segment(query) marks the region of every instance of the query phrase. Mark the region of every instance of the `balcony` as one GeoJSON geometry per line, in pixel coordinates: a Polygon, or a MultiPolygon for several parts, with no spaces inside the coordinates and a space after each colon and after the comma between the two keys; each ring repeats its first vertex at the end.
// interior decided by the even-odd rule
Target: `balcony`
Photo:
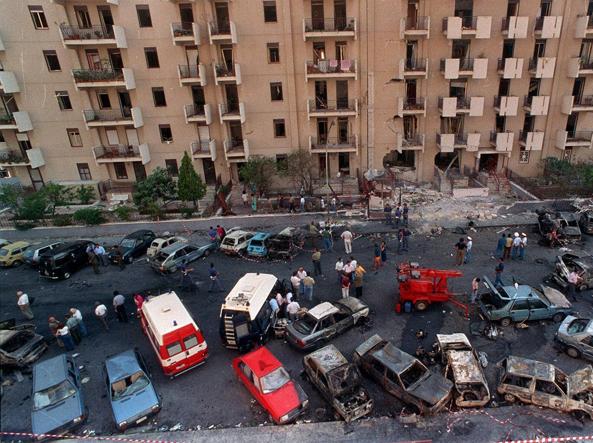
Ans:
{"type": "Polygon", "coordinates": [[[516,116],[518,111],[519,97],[517,96],[495,96],[493,105],[496,112],[501,116],[516,116]]]}
{"type": "Polygon", "coordinates": [[[593,145],[593,131],[574,131],[558,130],[556,136],[556,148],[563,150],[569,148],[582,147],[591,149],[593,145]]]}
{"type": "Polygon", "coordinates": [[[503,132],[491,131],[490,136],[490,142],[491,146],[495,148],[496,151],[503,152],[508,152],[512,151],[514,139],[514,132],[503,132]]]}
{"type": "Polygon", "coordinates": [[[216,86],[220,83],[234,83],[240,85],[242,82],[240,65],[237,62],[230,67],[224,64],[213,63],[213,69],[216,86]]]}
{"type": "Polygon", "coordinates": [[[114,25],[109,29],[102,26],[94,26],[87,28],[82,28],[64,24],[59,25],[62,42],[65,47],[96,46],[102,45],[115,46],[118,48],[128,48],[125,32],[123,27],[114,25]]]}
{"type": "Polygon", "coordinates": [[[543,149],[544,133],[543,131],[521,131],[519,138],[519,145],[523,147],[525,150],[532,151],[540,151],[543,149]]]}
{"type": "Polygon", "coordinates": [[[307,111],[308,119],[315,117],[337,117],[358,116],[358,99],[348,100],[331,100],[309,99],[307,102],[307,111]]]}
{"type": "Polygon", "coordinates": [[[508,79],[521,79],[522,75],[524,59],[520,58],[498,58],[497,71],[503,78],[508,79]]]}
{"type": "Polygon", "coordinates": [[[587,75],[593,75],[593,57],[589,58],[583,57],[574,57],[569,59],[568,64],[568,77],[572,78],[576,78],[587,75]]]}
{"type": "Polygon", "coordinates": [[[223,43],[230,43],[237,44],[237,35],[235,23],[231,21],[227,23],[219,25],[214,22],[208,22],[208,28],[209,40],[210,44],[223,43]]]}
{"type": "Polygon", "coordinates": [[[246,120],[245,107],[243,101],[237,104],[233,103],[225,104],[219,104],[219,112],[221,126],[225,121],[239,121],[244,124],[246,120]]]}
{"type": "Polygon", "coordinates": [[[479,147],[481,135],[480,133],[463,133],[459,134],[449,133],[437,133],[437,145],[439,148],[440,152],[454,152],[454,149],[465,149],[470,152],[476,152],[479,147]]]}
{"type": "Polygon", "coordinates": [[[562,113],[569,115],[574,112],[589,112],[593,111],[593,95],[589,95],[587,96],[581,96],[577,97],[573,96],[564,96],[563,99],[561,109],[562,113]]]}
{"type": "Polygon", "coordinates": [[[249,158],[249,145],[248,140],[244,139],[241,140],[237,139],[225,139],[223,143],[225,157],[228,163],[234,163],[247,161],[249,158]]]}
{"type": "Polygon", "coordinates": [[[525,96],[523,106],[524,110],[528,112],[531,116],[538,116],[547,115],[549,110],[550,102],[550,96],[525,96]]]}
{"type": "Polygon", "coordinates": [[[424,151],[425,143],[425,134],[406,135],[401,133],[397,133],[396,138],[396,145],[395,149],[399,152],[406,150],[415,150],[424,151]]]}
{"type": "Polygon", "coordinates": [[[171,33],[174,45],[200,45],[200,34],[199,25],[194,22],[179,22],[177,23],[171,23],[171,33]]]}
{"type": "Polygon", "coordinates": [[[563,16],[544,16],[542,17],[536,17],[534,27],[534,33],[536,38],[549,39],[555,39],[560,37],[562,26],[563,16]]]}
{"type": "Polygon", "coordinates": [[[442,117],[454,117],[458,115],[481,116],[483,115],[484,105],[484,97],[439,97],[438,106],[442,117]]]}
{"type": "Polygon", "coordinates": [[[357,60],[331,60],[327,59],[325,60],[312,61],[310,60],[305,62],[305,71],[306,79],[348,78],[352,78],[357,79],[357,60]]]}
{"type": "Polygon", "coordinates": [[[418,59],[400,59],[398,68],[397,77],[398,79],[415,78],[428,78],[428,58],[422,58],[418,59]]]}
{"type": "Polygon", "coordinates": [[[141,110],[139,107],[134,107],[130,109],[118,110],[99,110],[89,109],[83,111],[83,117],[87,128],[110,126],[132,126],[135,128],[143,127],[143,118],[141,110]]]}
{"type": "Polygon", "coordinates": [[[205,65],[201,63],[197,65],[178,65],[178,76],[180,81],[180,85],[190,85],[197,84],[202,86],[206,86],[207,82],[206,77],[206,70],[205,65]]]}
{"type": "Polygon", "coordinates": [[[457,58],[440,59],[440,70],[443,74],[445,79],[471,78],[476,79],[483,79],[487,78],[488,60],[487,58],[465,58],[461,59],[457,58]]]}
{"type": "Polygon", "coordinates": [[[396,104],[396,113],[399,117],[403,117],[405,115],[419,115],[426,116],[426,99],[423,97],[398,97],[396,104]]]}
{"type": "Polygon", "coordinates": [[[512,16],[510,17],[503,17],[502,22],[501,28],[501,32],[506,38],[513,39],[522,39],[527,38],[528,30],[529,16],[512,16]]]}
{"type": "Polygon", "coordinates": [[[215,162],[217,157],[216,148],[216,144],[215,140],[197,140],[190,143],[190,148],[193,159],[201,159],[205,158],[210,159],[215,162]]]}
{"type": "Polygon", "coordinates": [[[402,17],[400,21],[400,38],[403,39],[411,37],[425,37],[428,39],[430,36],[430,17],[426,16],[419,16],[417,17],[402,17]]]}
{"type": "Polygon", "coordinates": [[[593,37],[593,16],[589,16],[579,15],[577,18],[575,25],[575,38],[580,39],[585,38],[589,38],[593,37]]]}
{"type": "Polygon", "coordinates": [[[76,69],[72,70],[72,75],[77,89],[116,87],[123,87],[128,90],[132,90],[136,88],[134,72],[131,68],[122,68],[121,70],[105,69],[76,69]]]}
{"type": "Polygon", "coordinates": [[[93,154],[97,164],[104,164],[118,162],[140,162],[144,165],[148,164],[151,160],[150,156],[150,152],[147,144],[142,144],[138,146],[127,145],[107,146],[98,146],[93,148],[93,154]]]}
{"type": "MultiPolygon", "coordinates": [[[[57,4],[64,5],[68,3],[78,3],[76,4],[82,3],[78,0],[51,0],[51,3],[55,3],[57,4]]],[[[100,0],[96,3],[103,3],[110,4],[115,6],[119,6],[120,0],[100,0]]],[[[86,4],[86,0],[84,1],[86,4]]]]}
{"type": "Polygon", "coordinates": [[[352,136],[342,137],[317,137],[309,136],[309,149],[311,153],[319,153],[317,154],[332,153],[351,152],[358,153],[358,138],[357,134],[352,136]]]}
{"type": "Polygon", "coordinates": [[[323,18],[315,19],[307,18],[303,19],[303,38],[305,41],[309,38],[321,38],[326,37],[347,38],[357,39],[357,22],[355,18],[349,17],[342,17],[340,18],[323,18]]]}
{"type": "Polygon", "coordinates": [[[535,58],[531,58],[529,61],[529,71],[531,75],[537,78],[553,78],[554,74],[556,61],[556,57],[539,57],[535,58]]]}
{"type": "Polygon", "coordinates": [[[488,16],[478,16],[476,17],[444,17],[442,23],[442,30],[448,39],[459,39],[471,37],[478,39],[489,39],[491,35],[491,27],[492,17],[488,16]]]}
{"type": "Polygon", "coordinates": [[[37,168],[46,164],[45,162],[43,154],[40,148],[25,149],[25,156],[20,150],[0,150],[0,167],[6,168],[7,167],[26,167],[37,168]]]}
{"type": "Polygon", "coordinates": [[[29,115],[27,111],[6,112],[3,108],[0,111],[0,129],[13,130],[20,132],[26,132],[34,129],[29,115]]]}
{"type": "Polygon", "coordinates": [[[210,104],[196,105],[198,104],[190,104],[184,106],[184,114],[186,123],[204,123],[209,126],[212,122],[212,115],[211,108],[210,104]]]}
{"type": "Polygon", "coordinates": [[[0,92],[3,92],[5,94],[9,94],[16,93],[20,92],[20,88],[17,80],[15,74],[11,71],[0,71],[0,92]]]}

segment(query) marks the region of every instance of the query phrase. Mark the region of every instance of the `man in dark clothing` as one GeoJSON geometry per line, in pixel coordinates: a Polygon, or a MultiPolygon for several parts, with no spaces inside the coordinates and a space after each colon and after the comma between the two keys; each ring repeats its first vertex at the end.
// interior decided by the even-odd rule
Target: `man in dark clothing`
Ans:
{"type": "Polygon", "coordinates": [[[100,274],[99,263],[99,259],[96,254],[92,251],[88,253],[89,261],[92,267],[95,274],[100,274]]]}
{"type": "Polygon", "coordinates": [[[127,312],[125,306],[125,297],[117,290],[113,292],[114,297],[113,300],[113,305],[117,315],[118,321],[126,323],[128,322],[128,317],[127,312]]]}
{"type": "Polygon", "coordinates": [[[181,275],[181,286],[183,290],[186,290],[193,294],[195,289],[195,286],[191,274],[194,268],[187,268],[186,264],[181,264],[179,268],[181,275]]]}
{"type": "Polygon", "coordinates": [[[213,292],[213,290],[216,286],[217,291],[222,292],[223,290],[219,278],[219,274],[215,268],[213,263],[210,263],[209,273],[210,283],[209,287],[208,292],[213,292]]]}
{"type": "Polygon", "coordinates": [[[122,247],[118,245],[115,249],[115,263],[119,265],[120,271],[123,271],[125,268],[125,261],[123,256],[123,252],[121,248],[122,247]]]}
{"type": "Polygon", "coordinates": [[[407,228],[403,228],[403,232],[402,249],[407,252],[409,247],[409,239],[411,235],[411,231],[407,228]]]}
{"type": "Polygon", "coordinates": [[[408,222],[409,210],[407,203],[403,203],[403,208],[402,212],[403,218],[403,225],[407,227],[408,226],[408,222]]]}
{"type": "Polygon", "coordinates": [[[495,268],[496,277],[494,283],[495,286],[503,286],[503,283],[501,277],[504,270],[504,262],[502,258],[499,258],[499,262],[495,268]]]}
{"type": "Polygon", "coordinates": [[[385,223],[388,225],[392,225],[392,218],[391,213],[392,209],[389,203],[386,203],[384,207],[384,209],[385,223]]]}
{"type": "Polygon", "coordinates": [[[465,240],[464,238],[460,238],[458,242],[454,245],[455,251],[456,249],[456,265],[461,266],[463,263],[465,258],[466,246],[465,240]]]}
{"type": "Polygon", "coordinates": [[[502,258],[506,242],[506,238],[504,233],[502,233],[500,238],[498,240],[496,249],[493,255],[494,258],[502,258]]]}

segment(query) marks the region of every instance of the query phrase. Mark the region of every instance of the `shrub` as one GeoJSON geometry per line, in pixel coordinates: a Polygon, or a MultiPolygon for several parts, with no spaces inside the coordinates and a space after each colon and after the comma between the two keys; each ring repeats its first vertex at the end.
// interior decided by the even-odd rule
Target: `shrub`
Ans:
{"type": "Polygon", "coordinates": [[[154,202],[149,202],[146,206],[145,212],[150,215],[153,220],[162,220],[165,218],[165,214],[161,206],[154,202]]]}
{"type": "Polygon", "coordinates": [[[30,222],[15,221],[14,224],[15,229],[22,231],[29,230],[35,227],[36,226],[34,223],[30,222]]]}
{"type": "Polygon", "coordinates": [[[130,218],[133,211],[132,207],[126,206],[119,206],[114,209],[114,212],[118,220],[123,221],[128,221],[130,218]]]}
{"type": "Polygon", "coordinates": [[[56,226],[68,226],[72,224],[72,216],[68,214],[60,214],[53,217],[53,225],[56,226]]]}
{"type": "Polygon", "coordinates": [[[96,196],[94,188],[90,186],[81,185],[81,186],[77,188],[75,192],[76,196],[82,205],[83,204],[89,204],[95,197],[96,196]]]}
{"type": "Polygon", "coordinates": [[[83,223],[87,225],[97,225],[105,222],[105,218],[102,211],[96,208],[85,208],[76,211],[73,215],[73,218],[75,221],[83,223]]]}
{"type": "Polygon", "coordinates": [[[183,218],[187,219],[192,218],[194,211],[192,208],[181,208],[181,214],[183,218]]]}
{"type": "Polygon", "coordinates": [[[17,219],[32,221],[37,221],[43,219],[44,217],[47,205],[47,200],[45,196],[42,192],[36,192],[23,198],[21,206],[17,209],[17,219]]]}

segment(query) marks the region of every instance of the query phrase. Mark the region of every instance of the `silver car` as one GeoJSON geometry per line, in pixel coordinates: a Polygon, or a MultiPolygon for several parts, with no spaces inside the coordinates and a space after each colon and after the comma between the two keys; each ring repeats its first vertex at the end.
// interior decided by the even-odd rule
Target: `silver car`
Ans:
{"type": "Polygon", "coordinates": [[[186,265],[202,257],[206,257],[212,252],[216,250],[218,246],[216,242],[209,242],[202,246],[181,242],[177,242],[163,249],[153,257],[148,260],[152,268],[156,271],[163,273],[173,273],[182,265],[186,265]]]}
{"type": "Polygon", "coordinates": [[[43,253],[48,252],[59,246],[64,243],[60,241],[50,241],[46,242],[33,244],[24,251],[23,256],[24,262],[31,266],[35,267],[38,266],[40,257],[43,253]]]}
{"type": "Polygon", "coordinates": [[[555,336],[557,342],[570,357],[577,358],[581,357],[588,360],[593,361],[593,319],[579,318],[572,316],[567,316],[560,326],[555,336]]]}

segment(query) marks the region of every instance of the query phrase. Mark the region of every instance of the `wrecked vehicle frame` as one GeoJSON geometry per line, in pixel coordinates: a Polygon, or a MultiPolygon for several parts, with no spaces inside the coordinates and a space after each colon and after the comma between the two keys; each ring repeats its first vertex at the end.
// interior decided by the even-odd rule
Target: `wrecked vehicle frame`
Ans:
{"type": "Polygon", "coordinates": [[[16,325],[14,320],[3,321],[0,327],[0,366],[23,368],[36,361],[48,347],[44,337],[36,333],[35,325],[26,323],[27,324],[16,325]]]}
{"type": "Polygon", "coordinates": [[[593,255],[580,255],[569,253],[567,253],[556,257],[555,269],[553,273],[548,276],[549,280],[564,288],[568,287],[568,275],[573,268],[581,278],[581,280],[577,286],[577,291],[584,291],[589,288],[593,288],[593,255]]]}

